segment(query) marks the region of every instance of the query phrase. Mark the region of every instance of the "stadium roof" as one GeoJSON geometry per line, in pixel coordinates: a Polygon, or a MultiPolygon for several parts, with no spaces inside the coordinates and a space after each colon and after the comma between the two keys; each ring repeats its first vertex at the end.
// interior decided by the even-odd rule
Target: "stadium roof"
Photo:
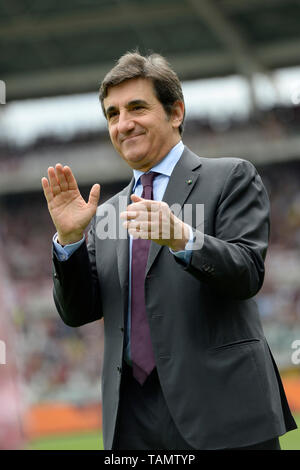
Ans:
{"type": "Polygon", "coordinates": [[[249,78],[255,73],[267,73],[274,68],[300,65],[300,30],[299,26],[300,4],[298,0],[87,0],[0,0],[0,39],[1,43],[0,78],[6,82],[7,101],[29,98],[95,91],[104,75],[113,65],[120,55],[137,47],[143,53],[154,51],[165,55],[183,80],[232,74],[241,74],[249,78]]]}

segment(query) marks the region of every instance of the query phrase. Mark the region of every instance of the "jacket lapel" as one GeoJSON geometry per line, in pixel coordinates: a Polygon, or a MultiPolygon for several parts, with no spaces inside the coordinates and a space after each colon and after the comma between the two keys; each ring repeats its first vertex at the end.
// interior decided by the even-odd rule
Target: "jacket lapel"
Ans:
{"type": "MultiPolygon", "coordinates": [[[[198,172],[194,171],[201,166],[201,161],[199,157],[192,152],[186,147],[185,148],[182,155],[175,167],[173,171],[164,195],[163,200],[165,202],[173,209],[174,214],[178,217],[182,211],[182,207],[188,198],[198,178],[198,172]]],[[[146,270],[146,274],[147,274],[158,254],[163,247],[154,242],[151,242],[146,270]]]]}
{"type": "MultiPolygon", "coordinates": [[[[129,262],[129,240],[128,233],[126,230],[127,236],[122,238],[117,238],[117,248],[117,254],[118,270],[121,288],[124,300],[126,303],[128,288],[129,262]]],[[[134,179],[133,177],[128,186],[122,191],[120,195],[127,198],[127,206],[130,202],[130,197],[134,183],[134,179]]],[[[117,226],[119,231],[119,226],[122,222],[119,216],[119,212],[122,212],[122,210],[125,210],[125,207],[118,207],[117,211],[118,217],[117,226]]]]}

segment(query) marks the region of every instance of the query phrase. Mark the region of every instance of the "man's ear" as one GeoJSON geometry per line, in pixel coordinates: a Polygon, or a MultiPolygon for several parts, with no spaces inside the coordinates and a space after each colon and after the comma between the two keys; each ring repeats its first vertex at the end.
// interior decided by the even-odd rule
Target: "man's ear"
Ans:
{"type": "Polygon", "coordinates": [[[182,101],[178,100],[179,101],[175,101],[172,107],[172,113],[171,117],[173,128],[179,128],[184,118],[185,108],[184,104],[182,101]]]}

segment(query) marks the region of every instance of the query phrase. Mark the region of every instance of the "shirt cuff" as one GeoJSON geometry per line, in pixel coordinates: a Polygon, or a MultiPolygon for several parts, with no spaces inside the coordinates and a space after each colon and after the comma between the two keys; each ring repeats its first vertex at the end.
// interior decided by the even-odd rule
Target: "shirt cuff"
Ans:
{"type": "Polygon", "coordinates": [[[61,246],[57,241],[57,233],[56,233],[53,238],[53,242],[54,252],[56,255],[59,261],[66,261],[79,247],[84,242],[85,238],[85,236],[79,241],[72,244],[64,245],[66,246],[61,246]]]}
{"type": "Polygon", "coordinates": [[[179,258],[187,264],[190,262],[191,257],[193,249],[193,244],[194,238],[192,229],[189,225],[189,239],[185,246],[185,250],[175,252],[169,248],[170,252],[175,256],[179,258]]]}

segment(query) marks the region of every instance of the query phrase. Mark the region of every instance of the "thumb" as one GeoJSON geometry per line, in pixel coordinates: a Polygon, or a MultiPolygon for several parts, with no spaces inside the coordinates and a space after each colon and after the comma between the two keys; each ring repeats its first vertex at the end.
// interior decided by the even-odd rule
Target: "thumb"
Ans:
{"type": "Polygon", "coordinates": [[[131,199],[133,202],[137,202],[144,201],[144,199],[140,197],[135,194],[133,194],[131,195],[131,199]]]}
{"type": "Polygon", "coordinates": [[[89,196],[88,205],[92,207],[96,210],[98,203],[100,195],[100,185],[95,183],[91,189],[89,196]]]}

